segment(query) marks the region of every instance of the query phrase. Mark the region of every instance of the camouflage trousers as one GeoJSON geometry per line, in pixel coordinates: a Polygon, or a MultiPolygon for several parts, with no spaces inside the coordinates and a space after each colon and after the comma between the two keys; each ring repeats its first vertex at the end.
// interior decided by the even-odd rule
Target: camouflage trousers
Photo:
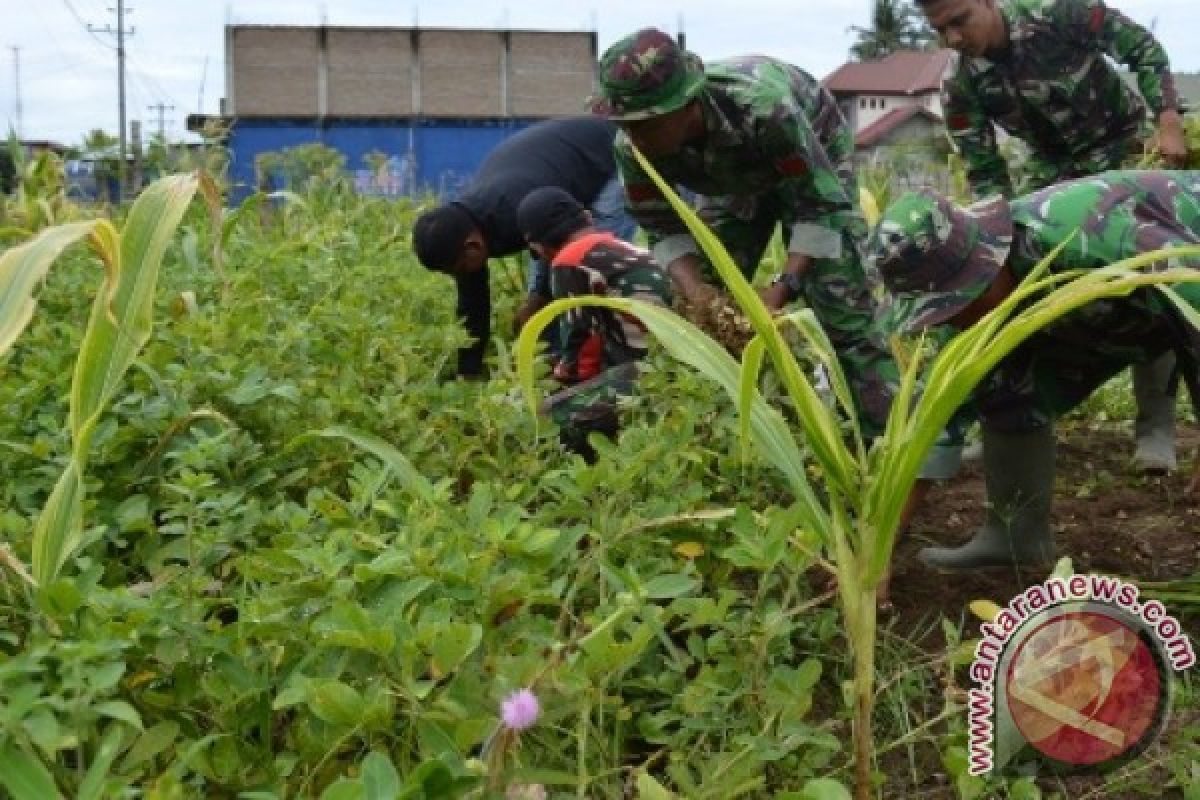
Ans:
{"type": "MultiPolygon", "coordinates": [[[[1171,351],[1178,341],[1167,323],[1158,330],[1148,332],[1143,346],[1130,347],[1127,354],[1101,353],[1083,348],[1064,349],[1036,347],[1036,339],[1007,357],[978,387],[974,399],[981,422],[987,428],[1004,433],[1021,433],[1045,427],[1086,400],[1093,392],[1125,368],[1137,363],[1145,363],[1171,351]]],[[[1167,392],[1174,397],[1180,378],[1188,386],[1194,409],[1200,404],[1200,389],[1197,385],[1196,361],[1192,353],[1185,353],[1177,362],[1177,369],[1167,392]]]]}
{"type": "MultiPolygon", "coordinates": [[[[899,377],[895,362],[876,322],[877,301],[871,287],[880,284],[869,280],[864,270],[860,247],[866,236],[865,224],[857,214],[848,213],[842,230],[841,257],[834,259],[814,259],[802,280],[802,300],[814,313],[834,346],[856,401],[864,435],[870,437],[882,431],[899,377]]],[[[781,214],[771,198],[722,196],[697,198],[697,212],[720,240],[746,278],[752,279],[780,222],[781,214]]],[[[719,286],[719,279],[709,265],[708,279],[719,286]]]]}
{"type": "Polygon", "coordinates": [[[559,425],[561,442],[570,450],[583,455],[590,463],[595,457],[595,452],[588,442],[588,434],[596,432],[614,439],[619,429],[618,410],[621,399],[632,396],[639,370],[636,362],[629,362],[608,369],[593,378],[552,394],[542,403],[542,411],[547,414],[559,425]]]}

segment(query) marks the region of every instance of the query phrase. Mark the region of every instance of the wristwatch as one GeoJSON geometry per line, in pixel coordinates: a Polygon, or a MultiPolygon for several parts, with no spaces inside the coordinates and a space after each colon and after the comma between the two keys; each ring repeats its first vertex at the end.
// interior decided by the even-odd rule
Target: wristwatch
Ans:
{"type": "Polygon", "coordinates": [[[782,272],[775,275],[771,281],[771,286],[782,284],[787,289],[786,303],[796,302],[803,294],[802,285],[802,278],[800,274],[795,272],[782,272]]]}

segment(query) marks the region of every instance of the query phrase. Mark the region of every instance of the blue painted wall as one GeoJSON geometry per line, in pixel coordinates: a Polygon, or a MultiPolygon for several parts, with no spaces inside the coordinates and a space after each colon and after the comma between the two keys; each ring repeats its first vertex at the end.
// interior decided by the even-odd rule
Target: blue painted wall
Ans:
{"type": "Polygon", "coordinates": [[[233,202],[241,202],[255,187],[255,157],[261,153],[317,142],[336,149],[346,157],[346,165],[359,191],[386,196],[409,196],[429,191],[452,199],[471,178],[486,155],[501,141],[539,120],[526,118],[512,118],[477,120],[416,119],[362,120],[295,120],[242,118],[234,122],[229,141],[231,155],[230,176],[234,184],[233,202]],[[387,170],[382,174],[372,173],[363,157],[376,150],[390,156],[387,170]]]}

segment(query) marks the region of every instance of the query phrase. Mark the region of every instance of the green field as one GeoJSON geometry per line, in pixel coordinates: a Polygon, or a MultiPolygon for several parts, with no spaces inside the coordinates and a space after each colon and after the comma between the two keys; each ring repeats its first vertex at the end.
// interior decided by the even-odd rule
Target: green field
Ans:
{"type": "MultiPolygon", "coordinates": [[[[367,798],[532,797],[844,798],[854,782],[852,665],[841,615],[826,589],[824,541],[797,524],[802,516],[777,472],[740,444],[737,409],[715,385],[656,350],[618,443],[600,442],[594,467],[560,449],[552,424],[529,414],[505,335],[488,382],[453,380],[454,351],[466,338],[453,318],[453,285],[419,267],[409,252],[410,205],[357,197],[334,179],[287,198],[253,200],[226,217],[219,237],[198,195],[169,242],[154,296],[153,330],[98,420],[87,452],[81,538],[56,577],[36,585],[21,574],[32,564],[35,525],[73,450],[68,419],[73,370],[102,273],[97,256],[78,244],[51,268],[31,322],[0,367],[0,744],[0,795],[26,800],[48,797],[367,798]],[[501,703],[522,687],[536,693],[542,713],[519,734],[501,726],[501,703]]],[[[977,621],[962,607],[941,607],[903,625],[883,620],[877,645],[874,782],[884,797],[1200,797],[1200,726],[1193,680],[1182,679],[1175,700],[1176,723],[1150,757],[1079,789],[1057,777],[973,778],[965,775],[963,673],[977,621]]],[[[507,333],[519,289],[515,265],[491,271],[498,307],[493,330],[507,333]]],[[[768,375],[763,393],[785,406],[783,390],[768,375]]]]}

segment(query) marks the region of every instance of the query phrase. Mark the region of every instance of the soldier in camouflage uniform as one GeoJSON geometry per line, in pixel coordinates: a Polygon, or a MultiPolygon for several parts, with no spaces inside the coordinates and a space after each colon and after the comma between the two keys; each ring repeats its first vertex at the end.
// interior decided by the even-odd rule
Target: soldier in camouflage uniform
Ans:
{"type": "MultiPolygon", "coordinates": [[[[901,314],[892,324],[912,330],[946,323],[964,330],[1001,302],[1032,269],[1061,242],[1069,242],[1051,267],[1052,272],[1095,269],[1134,255],[1167,246],[1200,244],[1200,172],[1130,171],[1112,171],[1065,183],[1008,201],[999,196],[964,209],[931,192],[906,194],[887,210],[867,248],[901,314]]],[[[1078,405],[1122,368],[1175,352],[1195,405],[1200,399],[1195,377],[1200,335],[1161,292],[1145,287],[1127,296],[1096,301],[1070,313],[1025,341],[978,386],[972,398],[983,424],[985,477],[990,501],[985,526],[962,548],[925,548],[919,556],[931,566],[951,570],[1048,563],[1054,555],[1049,520],[1054,471],[1053,419],[1078,405]]],[[[1200,310],[1200,283],[1181,283],[1174,288],[1193,307],[1200,310]]],[[[1170,266],[1200,267],[1200,259],[1173,259],[1170,266]]]]}
{"type": "Polygon", "coordinates": [[[883,343],[870,338],[875,305],[862,270],[860,248],[866,234],[865,223],[854,205],[853,137],[832,96],[800,68],[765,57],[743,57],[707,64],[657,29],[643,29],[615,43],[601,58],[598,95],[592,101],[593,112],[614,119],[622,130],[615,143],[618,167],[630,212],[646,232],[656,260],[666,268],[678,292],[694,307],[705,307],[712,300],[715,275],[696,242],[632,154],[635,145],[667,182],[699,194],[697,209],[748,278],[753,275],[777,225],[782,225],[789,252],[786,266],[762,298],[774,310],[803,296],[824,326],[855,389],[861,421],[869,434],[881,428],[890,404],[889,380],[895,380],[895,366],[883,343]]]}
{"type": "MultiPolygon", "coordinates": [[[[671,303],[669,279],[650,254],[594,227],[590,214],[566,190],[546,186],[527,195],[517,209],[517,223],[535,255],[550,266],[550,286],[554,299],[591,295],[627,297],[669,307],[671,303]]],[[[637,373],[636,362],[647,353],[646,329],[638,319],[598,307],[580,307],[564,313],[560,358],[553,371],[555,378],[571,387],[548,398],[544,408],[559,425],[565,445],[590,460],[596,455],[586,440],[588,432],[600,432],[614,437],[618,427],[616,411],[620,398],[630,396],[637,373]]]]}
{"type": "MultiPolygon", "coordinates": [[[[1157,120],[1161,152],[1173,166],[1182,166],[1187,154],[1176,92],[1165,51],[1149,31],[1098,0],[917,0],[945,44],[961,53],[956,69],[944,87],[943,104],[948,130],[966,163],[968,178],[976,197],[1013,193],[1009,172],[997,143],[996,127],[1025,142],[1031,150],[1024,192],[1119,167],[1127,156],[1138,149],[1148,106],[1157,120]],[[1126,65],[1136,77],[1141,97],[1104,56],[1126,65]]],[[[1138,406],[1136,459],[1146,470],[1174,469],[1174,396],[1167,393],[1173,362],[1169,355],[1157,363],[1134,367],[1134,385],[1138,406]]]]}

